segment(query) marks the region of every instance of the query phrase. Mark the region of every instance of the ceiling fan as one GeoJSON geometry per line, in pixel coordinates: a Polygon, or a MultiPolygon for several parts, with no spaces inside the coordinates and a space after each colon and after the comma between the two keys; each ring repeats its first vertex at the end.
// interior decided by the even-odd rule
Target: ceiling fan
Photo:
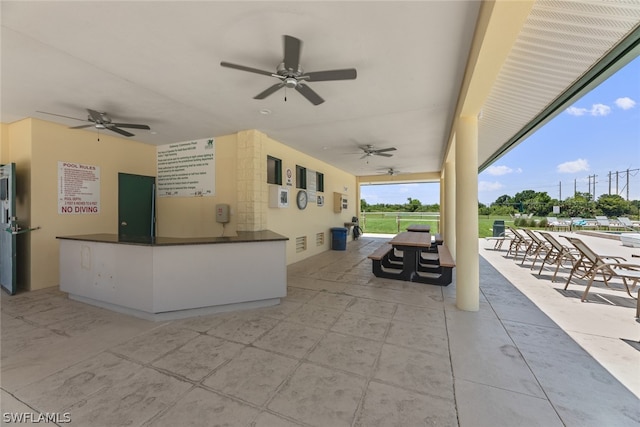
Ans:
{"type": "Polygon", "coordinates": [[[385,169],[383,172],[379,172],[379,173],[383,173],[388,175],[393,176],[400,174],[401,173],[397,170],[393,168],[387,168],[389,169],[385,169]]]}
{"type": "Polygon", "coordinates": [[[390,157],[394,155],[392,154],[386,153],[390,151],[395,151],[396,149],[395,147],[391,147],[382,149],[374,149],[372,145],[366,145],[358,147],[363,150],[364,154],[361,158],[362,159],[373,156],[377,156],[390,157]]]}
{"type": "Polygon", "coordinates": [[[325,101],[320,96],[307,85],[307,82],[356,79],[357,73],[355,68],[310,72],[305,73],[300,63],[300,57],[302,41],[294,37],[288,35],[284,35],[284,59],[277,67],[275,72],[271,72],[227,62],[220,62],[221,66],[264,75],[274,77],[281,81],[268,88],[254,97],[254,99],[263,99],[284,87],[289,88],[293,88],[301,94],[314,105],[319,105],[325,101]]]}
{"type": "Polygon", "coordinates": [[[37,111],[37,112],[50,115],[83,121],[88,121],[92,123],[73,127],[69,129],[78,129],[90,127],[94,127],[97,129],[107,129],[127,137],[134,136],[134,134],[120,128],[124,128],[143,129],[150,130],[149,125],[126,123],[114,123],[111,118],[107,113],[103,112],[102,113],[91,109],[87,109],[88,115],[87,119],[80,119],[73,117],[67,116],[41,111],[37,111]]]}

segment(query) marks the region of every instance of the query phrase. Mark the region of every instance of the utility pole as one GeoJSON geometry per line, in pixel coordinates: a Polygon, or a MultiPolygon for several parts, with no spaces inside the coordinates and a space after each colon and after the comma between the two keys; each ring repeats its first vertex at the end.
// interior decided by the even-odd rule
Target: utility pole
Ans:
{"type": "Polygon", "coordinates": [[[629,198],[629,181],[630,173],[629,175],[630,170],[628,168],[626,171],[626,199],[628,202],[629,198]]]}
{"type": "Polygon", "coordinates": [[[616,193],[614,194],[618,195],[619,193],[618,187],[618,183],[619,181],[618,182],[619,175],[618,177],[619,172],[617,170],[616,173],[616,193]]]}
{"type": "Polygon", "coordinates": [[[562,184],[560,180],[559,182],[559,201],[563,200],[562,199],[562,184]]]}
{"type": "Polygon", "coordinates": [[[608,182],[609,183],[608,188],[608,194],[611,195],[611,189],[612,179],[612,175],[611,171],[609,171],[608,176],[609,177],[608,182]]]}
{"type": "Polygon", "coordinates": [[[576,196],[577,192],[577,179],[574,178],[574,197],[576,196]]]}

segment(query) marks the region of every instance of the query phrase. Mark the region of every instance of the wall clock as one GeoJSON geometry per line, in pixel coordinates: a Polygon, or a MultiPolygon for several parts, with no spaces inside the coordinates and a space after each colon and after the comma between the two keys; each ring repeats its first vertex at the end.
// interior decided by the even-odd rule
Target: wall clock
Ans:
{"type": "Polygon", "coordinates": [[[308,198],[306,191],[302,190],[299,190],[297,194],[297,205],[300,210],[307,208],[308,198]]]}

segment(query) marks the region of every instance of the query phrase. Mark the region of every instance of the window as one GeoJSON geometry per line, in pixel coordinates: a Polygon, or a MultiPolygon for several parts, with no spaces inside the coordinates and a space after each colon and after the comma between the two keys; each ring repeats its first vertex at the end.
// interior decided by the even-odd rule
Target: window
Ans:
{"type": "Polygon", "coordinates": [[[267,156],[267,183],[274,184],[282,185],[282,161],[274,157],[267,156]]]}
{"type": "Polygon", "coordinates": [[[296,188],[305,189],[307,188],[307,173],[306,168],[296,165],[296,188]]]}
{"type": "Polygon", "coordinates": [[[320,192],[324,192],[324,174],[319,172],[316,172],[316,191],[320,192]]]}

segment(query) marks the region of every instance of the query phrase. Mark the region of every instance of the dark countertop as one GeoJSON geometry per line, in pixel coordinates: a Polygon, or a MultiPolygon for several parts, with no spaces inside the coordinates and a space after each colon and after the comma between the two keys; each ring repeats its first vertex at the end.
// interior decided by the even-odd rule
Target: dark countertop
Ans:
{"type": "Polygon", "coordinates": [[[64,236],[56,236],[59,239],[119,244],[124,244],[148,246],[166,246],[207,244],[261,242],[290,240],[286,237],[268,230],[262,231],[238,231],[237,236],[221,237],[193,237],[189,238],[169,237],[165,237],[123,236],[116,234],[95,234],[64,236]]]}

